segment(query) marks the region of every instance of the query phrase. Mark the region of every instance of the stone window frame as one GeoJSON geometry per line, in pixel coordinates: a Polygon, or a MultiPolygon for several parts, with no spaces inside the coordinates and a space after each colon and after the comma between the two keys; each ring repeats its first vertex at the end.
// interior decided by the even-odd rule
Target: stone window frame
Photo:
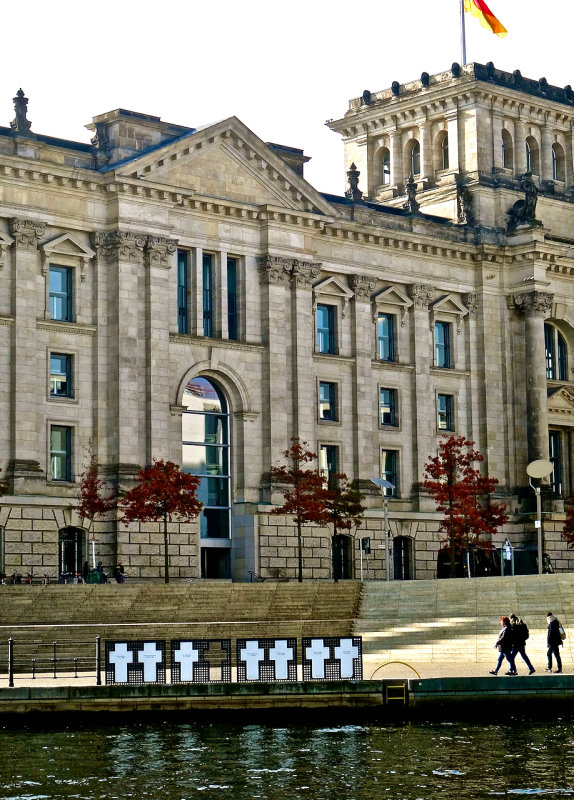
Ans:
{"type": "Polygon", "coordinates": [[[377,386],[377,410],[378,426],[379,430],[387,432],[398,432],[402,430],[402,417],[401,408],[402,396],[399,385],[389,385],[389,382],[379,382],[377,386]],[[381,419],[381,390],[389,390],[393,392],[395,400],[394,405],[394,422],[389,424],[384,424],[381,419]]]}
{"type": "Polygon", "coordinates": [[[79,352],[77,348],[63,347],[49,345],[46,349],[46,361],[47,375],[46,384],[47,398],[48,402],[61,403],[68,405],[77,405],[79,401],[78,395],[79,379],[78,370],[79,352]],[[71,374],[72,394],[65,396],[51,395],[51,358],[52,354],[65,355],[71,357],[71,374]]]}
{"type": "Polygon", "coordinates": [[[464,351],[464,347],[458,345],[457,340],[462,331],[462,320],[469,315],[469,311],[452,293],[441,296],[432,302],[429,308],[429,316],[432,339],[432,364],[435,369],[446,370],[460,369],[464,351]],[[438,366],[436,356],[436,322],[448,323],[450,327],[450,363],[448,367],[438,366]]]}
{"type": "MultiPolygon", "coordinates": [[[[321,468],[321,449],[327,447],[333,447],[336,451],[336,461],[337,461],[335,473],[342,473],[342,447],[340,442],[321,437],[318,441],[317,446],[317,455],[318,469],[321,474],[323,474],[321,468]]],[[[327,479],[329,476],[322,475],[327,479]]]]}
{"type": "Polygon", "coordinates": [[[72,325],[79,323],[87,324],[91,321],[88,317],[93,305],[91,302],[86,304],[85,309],[82,300],[82,285],[87,279],[87,267],[96,256],[95,251],[81,242],[79,238],[69,233],[64,233],[46,242],[40,246],[42,275],[45,279],[45,299],[44,318],[57,324],[72,325]],[[72,270],[72,320],[52,320],[50,313],[50,267],[60,267],[72,270]]]}
{"type": "Polygon", "coordinates": [[[408,310],[413,306],[413,302],[399,286],[391,284],[385,287],[372,297],[372,317],[374,325],[374,353],[373,358],[380,363],[389,364],[410,363],[410,358],[404,358],[405,354],[409,354],[409,337],[405,330],[408,317],[408,310]],[[394,316],[396,322],[394,334],[395,353],[393,361],[387,361],[379,358],[378,337],[378,313],[384,313],[394,316]]]}
{"type": "Polygon", "coordinates": [[[78,471],[76,448],[77,422],[60,419],[50,418],[46,420],[47,430],[47,467],[46,471],[47,479],[47,483],[60,486],[66,484],[71,485],[75,484],[78,471]],[[52,428],[56,427],[65,428],[69,430],[70,442],[69,465],[69,477],[62,479],[58,479],[53,477],[51,466],[52,456],[51,440],[52,428]]]}
{"type": "Polygon", "coordinates": [[[457,409],[458,404],[457,399],[457,393],[447,390],[441,389],[435,389],[435,420],[436,434],[440,436],[448,434],[452,434],[456,432],[458,428],[457,409]],[[445,397],[450,399],[450,409],[446,412],[450,417],[451,427],[443,428],[440,427],[440,422],[439,397],[445,397]]]}
{"type": "Polygon", "coordinates": [[[402,446],[389,446],[386,444],[381,444],[379,447],[378,469],[380,477],[390,481],[395,487],[392,491],[392,493],[387,495],[388,488],[384,490],[385,495],[390,499],[398,499],[401,495],[401,478],[400,467],[402,459],[402,446]],[[382,465],[382,452],[389,452],[394,453],[394,470],[393,474],[394,480],[390,480],[387,472],[383,476],[382,465]]]}
{"type": "Polygon", "coordinates": [[[338,277],[332,276],[322,280],[313,287],[313,313],[314,319],[313,334],[314,338],[313,353],[325,356],[341,355],[344,348],[342,344],[344,340],[343,335],[343,327],[350,301],[354,298],[354,292],[347,287],[338,277]],[[317,324],[317,309],[319,305],[331,306],[335,309],[334,332],[335,336],[334,353],[327,353],[321,352],[318,347],[317,324]]]}
{"type": "Polygon", "coordinates": [[[561,383],[569,382],[569,364],[570,360],[569,355],[570,350],[567,336],[563,330],[552,320],[546,319],[544,323],[545,351],[545,370],[546,380],[561,383]],[[552,331],[552,339],[554,363],[554,376],[548,376],[548,370],[547,331],[552,331]],[[560,355],[560,340],[562,340],[565,351],[565,356],[563,364],[560,355]],[[565,377],[560,377],[561,371],[561,363],[563,365],[565,377]]]}
{"type": "Polygon", "coordinates": [[[328,379],[319,376],[316,380],[317,402],[317,418],[318,424],[328,426],[341,426],[341,401],[340,382],[336,380],[328,379]],[[334,405],[335,419],[325,419],[321,417],[320,412],[321,394],[320,390],[323,383],[332,385],[334,388],[334,405]]]}

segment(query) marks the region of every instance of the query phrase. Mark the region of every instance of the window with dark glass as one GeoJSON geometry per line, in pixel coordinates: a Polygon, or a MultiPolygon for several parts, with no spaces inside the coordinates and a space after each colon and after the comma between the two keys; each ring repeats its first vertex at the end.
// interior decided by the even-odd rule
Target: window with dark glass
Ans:
{"type": "Polygon", "coordinates": [[[551,324],[545,323],[544,328],[545,344],[546,366],[546,377],[550,380],[559,380],[563,381],[567,380],[567,351],[565,339],[559,331],[551,324]]]}
{"type": "Polygon", "coordinates": [[[212,337],[214,328],[213,309],[213,256],[210,254],[203,254],[202,265],[203,293],[203,335],[207,337],[212,337]]]}
{"type": "Polygon", "coordinates": [[[328,305],[318,304],[316,313],[317,325],[317,349],[319,353],[336,354],[336,346],[335,323],[336,318],[335,311],[335,307],[328,305]]]}
{"type": "Polygon", "coordinates": [[[228,338],[231,340],[238,340],[238,298],[237,294],[238,280],[238,259],[230,257],[227,260],[227,306],[228,338]]]}
{"type": "Polygon", "coordinates": [[[325,382],[321,381],[319,384],[319,419],[327,421],[337,421],[336,395],[336,384],[331,382],[325,382]]]}
{"type": "Polygon", "coordinates": [[[416,140],[412,143],[410,163],[411,170],[411,174],[415,176],[420,174],[420,143],[416,140]]]}
{"type": "Polygon", "coordinates": [[[448,134],[445,134],[442,139],[441,144],[441,169],[449,169],[449,157],[448,138],[448,134]]]}
{"type": "Polygon", "coordinates": [[[203,377],[196,377],[189,381],[183,395],[183,405],[187,408],[182,417],[182,467],[187,472],[201,478],[198,497],[205,504],[200,517],[200,534],[202,538],[230,539],[230,468],[229,417],[225,398],[215,384],[203,377]]]}
{"type": "Polygon", "coordinates": [[[57,425],[53,425],[50,429],[50,471],[52,480],[57,481],[72,481],[72,432],[70,427],[57,425]]]}
{"type": "Polygon", "coordinates": [[[379,393],[380,425],[385,426],[397,426],[397,394],[395,389],[389,388],[380,388],[379,393]]]}
{"type": "Polygon", "coordinates": [[[54,353],[50,353],[50,396],[55,397],[73,397],[72,376],[72,356],[68,354],[54,353]]]}
{"type": "Polygon", "coordinates": [[[562,436],[560,431],[549,430],[549,460],[553,466],[553,471],[550,475],[550,481],[552,490],[555,495],[561,496],[563,491],[562,452],[562,436]]]}
{"type": "Polygon", "coordinates": [[[73,321],[73,269],[68,267],[54,266],[50,266],[49,271],[49,307],[51,319],[70,322],[73,321]]]}
{"type": "Polygon", "coordinates": [[[526,169],[527,171],[537,175],[539,174],[539,155],[538,144],[533,137],[528,137],[525,143],[526,157],[526,169]]]}
{"type": "Polygon", "coordinates": [[[185,251],[178,250],[177,257],[177,293],[178,315],[178,332],[181,334],[189,334],[188,299],[188,253],[185,251]]]}
{"type": "Polygon", "coordinates": [[[564,166],[565,162],[564,155],[564,151],[559,143],[552,144],[552,176],[554,180],[564,181],[565,177],[565,171],[564,166]]]}
{"type": "Polygon", "coordinates": [[[452,395],[444,394],[437,394],[437,424],[438,430],[445,431],[450,431],[454,430],[453,410],[453,399],[452,395]]]}
{"type": "Polygon", "coordinates": [[[397,470],[398,466],[398,454],[396,450],[381,449],[381,462],[380,466],[381,474],[381,478],[387,481],[393,485],[394,489],[386,488],[383,490],[385,495],[388,497],[393,497],[398,496],[398,474],[397,470]]]}
{"type": "Polygon", "coordinates": [[[451,358],[450,327],[450,323],[442,321],[435,321],[435,366],[443,368],[450,368],[452,360],[451,358]]]}
{"type": "Polygon", "coordinates": [[[395,319],[394,315],[383,313],[379,313],[377,319],[377,334],[378,356],[381,361],[395,361],[395,319]]]}
{"type": "Polygon", "coordinates": [[[382,181],[382,185],[390,185],[390,152],[388,148],[383,148],[381,155],[382,181]]]}
{"type": "Polygon", "coordinates": [[[331,475],[338,472],[338,447],[334,445],[320,445],[319,452],[319,471],[324,478],[328,480],[331,475]]]}
{"type": "Polygon", "coordinates": [[[501,152],[503,167],[507,169],[513,169],[513,144],[511,135],[507,130],[503,129],[502,134],[501,152]]]}

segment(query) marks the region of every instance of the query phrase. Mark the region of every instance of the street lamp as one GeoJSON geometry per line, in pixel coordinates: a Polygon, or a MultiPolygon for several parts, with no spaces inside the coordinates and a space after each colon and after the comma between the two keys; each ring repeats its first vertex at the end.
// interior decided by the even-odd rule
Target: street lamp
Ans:
{"type": "Polygon", "coordinates": [[[372,478],[371,482],[378,486],[380,489],[383,502],[384,520],[384,527],[386,534],[386,540],[385,544],[386,554],[386,579],[387,581],[391,580],[391,565],[392,543],[391,533],[388,522],[388,498],[384,491],[387,489],[394,490],[395,486],[390,482],[381,478],[372,478]]]}
{"type": "Polygon", "coordinates": [[[540,485],[534,486],[532,482],[531,478],[543,479],[551,474],[553,470],[553,465],[550,461],[543,459],[530,462],[525,469],[529,477],[529,484],[534,491],[536,496],[536,517],[535,526],[537,530],[538,571],[539,576],[543,571],[543,552],[541,508],[541,489],[540,485]]]}

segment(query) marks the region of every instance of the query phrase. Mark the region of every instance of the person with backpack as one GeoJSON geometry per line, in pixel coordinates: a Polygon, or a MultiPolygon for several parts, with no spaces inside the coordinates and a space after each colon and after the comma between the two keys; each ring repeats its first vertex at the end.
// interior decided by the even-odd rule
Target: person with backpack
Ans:
{"type": "MultiPolygon", "coordinates": [[[[510,621],[512,640],[512,649],[511,653],[514,664],[516,657],[519,653],[529,670],[529,675],[533,674],[535,670],[525,651],[525,647],[526,641],[529,637],[529,630],[526,624],[523,620],[518,618],[513,612],[509,617],[510,621]]],[[[517,673],[515,664],[515,675],[517,673]]]]}
{"type": "Polygon", "coordinates": [[[562,673],[562,663],[559,649],[563,644],[563,639],[566,635],[561,624],[555,615],[549,611],[546,616],[547,618],[547,653],[548,665],[547,672],[552,672],[552,655],[555,659],[557,668],[554,672],[558,673],[562,673]]]}
{"type": "Polygon", "coordinates": [[[509,670],[505,675],[515,675],[517,674],[512,653],[512,636],[509,617],[505,616],[500,618],[501,630],[494,646],[499,652],[497,663],[494,670],[488,671],[492,676],[497,674],[505,657],[509,664],[509,670]]]}

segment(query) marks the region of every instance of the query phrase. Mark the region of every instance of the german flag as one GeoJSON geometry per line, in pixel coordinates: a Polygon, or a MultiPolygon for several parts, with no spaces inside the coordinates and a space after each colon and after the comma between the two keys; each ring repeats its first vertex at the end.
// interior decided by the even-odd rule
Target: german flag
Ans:
{"type": "Polygon", "coordinates": [[[490,10],[484,0],[464,0],[464,11],[472,13],[470,14],[478,19],[482,26],[490,30],[495,34],[501,37],[507,36],[507,31],[501,23],[490,10]]]}

